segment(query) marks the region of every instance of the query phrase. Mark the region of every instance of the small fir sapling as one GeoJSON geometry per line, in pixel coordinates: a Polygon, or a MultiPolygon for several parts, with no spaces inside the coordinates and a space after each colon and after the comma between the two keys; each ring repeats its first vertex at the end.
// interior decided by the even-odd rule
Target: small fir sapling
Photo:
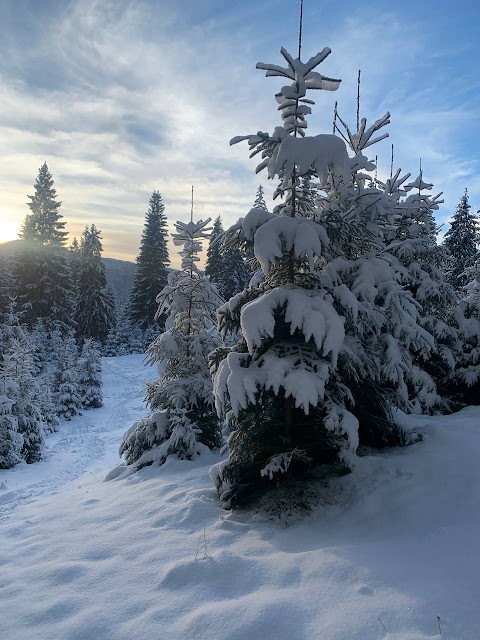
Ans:
{"type": "Polygon", "coordinates": [[[59,352],[55,370],[53,374],[53,390],[57,413],[61,417],[68,420],[75,416],[80,414],[81,404],[80,392],[78,380],[78,349],[74,338],[71,333],[64,338],[60,336],[56,337],[59,344],[59,352]]]}
{"type": "Polygon", "coordinates": [[[83,409],[98,408],[103,405],[101,388],[102,386],[100,353],[98,345],[94,340],[88,338],[84,340],[81,352],[78,369],[78,381],[81,404],[83,409]]]}
{"type": "Polygon", "coordinates": [[[11,379],[8,374],[9,363],[7,357],[0,365],[0,469],[7,469],[11,468],[22,461],[22,455],[23,439],[22,435],[18,433],[18,420],[13,411],[13,406],[16,402],[6,395],[11,392],[11,379]]]}
{"type": "Polygon", "coordinates": [[[264,196],[264,190],[262,185],[259,185],[256,195],[254,203],[253,208],[262,208],[266,210],[268,210],[264,196]]]}
{"type": "Polygon", "coordinates": [[[12,298],[0,329],[1,358],[2,370],[3,393],[11,402],[11,415],[15,416],[17,430],[22,439],[21,456],[28,463],[33,463],[41,459],[41,452],[44,439],[44,420],[39,403],[41,391],[35,376],[35,369],[33,345],[30,337],[21,322],[21,317],[16,308],[16,300],[12,298]]]}
{"type": "Polygon", "coordinates": [[[182,260],[181,270],[169,274],[167,286],[157,295],[158,308],[157,315],[168,313],[165,331],[150,346],[147,352],[149,363],[157,363],[162,371],[160,378],[154,382],[147,384],[147,403],[154,413],[136,423],[124,436],[120,449],[128,464],[134,464],[138,468],[153,463],[162,464],[170,454],[183,459],[192,459],[206,447],[212,448],[220,445],[220,423],[215,413],[212,386],[208,363],[208,354],[220,346],[220,339],[213,323],[216,309],[222,301],[215,287],[197,267],[202,239],[208,239],[210,230],[207,225],[210,220],[196,222],[192,220],[188,223],[176,222],[177,233],[173,235],[174,245],[183,247],[180,253],[182,260]]]}
{"type": "Polygon", "coordinates": [[[480,404],[480,255],[477,254],[477,263],[468,269],[466,273],[470,280],[464,288],[464,294],[457,310],[457,315],[462,348],[460,356],[457,360],[453,380],[453,386],[457,399],[463,404],[480,404]]]}

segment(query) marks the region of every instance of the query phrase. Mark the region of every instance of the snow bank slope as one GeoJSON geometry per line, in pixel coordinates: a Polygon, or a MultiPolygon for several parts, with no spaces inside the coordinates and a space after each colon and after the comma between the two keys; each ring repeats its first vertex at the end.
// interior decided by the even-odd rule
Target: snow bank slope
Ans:
{"type": "Polygon", "coordinates": [[[121,640],[134,639],[231,640],[478,640],[480,634],[479,587],[480,479],[480,408],[470,408],[450,417],[421,419],[426,437],[422,443],[396,451],[361,459],[355,473],[334,482],[329,489],[330,504],[317,509],[314,515],[297,525],[257,522],[219,510],[207,471],[216,458],[213,454],[194,463],[170,461],[161,469],[148,468],[126,479],[104,481],[105,471],[82,476],[63,491],[20,506],[0,522],[0,637],[10,640],[121,640]],[[439,636],[438,614],[442,632],[439,636]]]}

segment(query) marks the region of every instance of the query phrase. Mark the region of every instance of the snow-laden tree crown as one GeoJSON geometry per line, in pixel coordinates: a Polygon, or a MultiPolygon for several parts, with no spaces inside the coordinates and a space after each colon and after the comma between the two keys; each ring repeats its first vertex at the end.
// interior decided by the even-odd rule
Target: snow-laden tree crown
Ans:
{"type": "Polygon", "coordinates": [[[371,175],[377,166],[364,152],[389,134],[380,132],[391,120],[388,112],[369,126],[359,115],[355,131],[335,112],[335,134],[307,135],[307,118],[314,102],[306,96],[311,89],[337,90],[341,81],[314,71],[330,54],[328,47],[305,62],[280,49],[287,66],[258,63],[267,76],[280,76],[292,81],[274,95],[282,122],[271,134],[264,132],[232,138],[231,144],[248,141],[252,157],[261,155],[256,171],[267,170],[268,177],[279,181],[273,197],[282,201],[273,213],[257,205],[224,234],[225,243],[251,248],[262,269],[247,288],[220,308],[217,316],[223,334],[240,332],[241,338],[233,348],[212,355],[216,409],[230,424],[229,458],[211,472],[224,505],[246,505],[259,490],[312,467],[323,466],[333,473],[353,468],[359,444],[380,447],[405,443],[405,436],[394,420],[394,409],[419,412],[447,408],[437,386],[440,378],[445,382],[455,367],[453,338],[442,346],[433,326],[440,318],[451,336],[455,303],[438,267],[442,259],[436,248],[433,212],[443,200],[424,194],[433,187],[423,179],[423,172],[411,183],[399,170],[384,184],[371,175]],[[440,298],[447,306],[440,310],[440,298]]]}
{"type": "Polygon", "coordinates": [[[134,424],[125,435],[120,449],[128,464],[134,464],[138,467],[153,463],[162,464],[170,454],[185,459],[193,459],[205,446],[214,447],[220,444],[219,421],[213,410],[212,382],[207,359],[209,353],[221,345],[214,323],[216,307],[223,302],[216,288],[198,268],[199,254],[202,249],[202,240],[209,240],[211,229],[208,225],[211,219],[195,221],[187,222],[176,221],[176,232],[172,236],[182,258],[182,269],[169,273],[167,286],[157,295],[157,316],[166,314],[165,332],[160,334],[148,348],[147,359],[149,363],[158,363],[162,365],[162,376],[147,386],[147,402],[154,413],[134,424]]]}

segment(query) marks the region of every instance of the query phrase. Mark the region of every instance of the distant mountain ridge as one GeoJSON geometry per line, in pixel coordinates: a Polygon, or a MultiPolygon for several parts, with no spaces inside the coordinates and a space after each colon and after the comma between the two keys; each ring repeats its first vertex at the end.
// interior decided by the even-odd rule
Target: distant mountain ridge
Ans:
{"type": "MultiPolygon", "coordinates": [[[[133,281],[136,265],[134,262],[105,257],[101,259],[105,265],[106,269],[107,284],[114,291],[118,307],[124,306],[128,301],[133,281]]],[[[14,254],[26,244],[24,240],[19,239],[8,242],[0,243],[0,255],[7,257],[14,254]]]]}

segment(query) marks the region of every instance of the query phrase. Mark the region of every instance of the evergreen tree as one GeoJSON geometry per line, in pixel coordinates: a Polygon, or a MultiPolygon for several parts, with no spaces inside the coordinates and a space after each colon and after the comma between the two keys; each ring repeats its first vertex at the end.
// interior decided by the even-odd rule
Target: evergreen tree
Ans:
{"type": "MultiPolygon", "coordinates": [[[[8,312],[4,321],[1,326],[0,339],[2,358],[1,366],[2,370],[3,393],[11,403],[11,415],[15,416],[16,429],[22,440],[21,453],[22,458],[28,463],[37,462],[41,457],[41,449],[44,437],[44,420],[40,409],[36,401],[40,393],[34,374],[34,364],[32,343],[20,322],[20,316],[16,308],[16,302],[14,298],[10,303],[8,312]]],[[[11,418],[6,421],[11,423],[11,418]]]]}
{"type": "Polygon", "coordinates": [[[149,343],[144,337],[144,333],[136,323],[132,323],[129,316],[129,310],[125,307],[119,310],[118,317],[114,326],[109,333],[103,349],[104,356],[121,356],[136,353],[143,353],[149,343]]]}
{"type": "Polygon", "coordinates": [[[12,467],[22,461],[21,453],[22,453],[23,440],[22,436],[18,433],[18,420],[13,411],[13,405],[16,403],[6,394],[11,392],[11,380],[8,374],[9,365],[7,356],[0,365],[0,469],[7,469],[12,467]]]}
{"type": "Polygon", "coordinates": [[[416,394],[436,394],[435,384],[419,365],[414,365],[412,354],[421,354],[425,360],[435,347],[434,337],[421,326],[420,309],[403,285],[404,270],[397,258],[386,251],[386,238],[396,219],[395,200],[377,189],[364,186],[374,165],[361,151],[385,136],[374,137],[377,131],[390,122],[388,113],[367,129],[363,118],[354,134],[347,128],[343,138],[349,142],[355,157],[349,158],[343,139],[328,134],[307,138],[305,132],[311,101],[304,98],[308,89],[336,90],[340,82],[313,71],[330,53],[328,47],[305,63],[281,49],[287,67],[260,63],[256,67],[294,82],[276,94],[283,123],[272,135],[261,132],[232,139],[231,144],[247,140],[252,151],[263,158],[256,171],[267,168],[271,178],[278,176],[281,182],[273,195],[284,199],[276,215],[255,207],[226,234],[230,241],[252,246],[264,274],[263,281],[251,286],[217,311],[222,333],[241,331],[243,336],[234,347],[211,355],[217,410],[229,423],[229,458],[210,471],[223,504],[231,507],[246,506],[260,493],[282,483],[291,491],[290,480],[317,466],[325,473],[345,473],[354,463],[358,444],[380,447],[405,443],[405,435],[393,419],[392,406],[410,410],[416,394]],[[321,194],[314,209],[303,206],[304,175],[316,179],[321,194]]]}
{"type": "Polygon", "coordinates": [[[53,391],[57,414],[67,420],[69,420],[80,413],[81,403],[80,392],[78,378],[78,351],[74,336],[71,333],[64,338],[57,334],[58,353],[58,357],[55,370],[53,376],[53,391]]]}
{"type": "Polygon", "coordinates": [[[39,393],[33,373],[34,364],[30,344],[14,341],[10,350],[12,366],[12,379],[15,385],[13,396],[14,401],[13,412],[17,416],[19,433],[23,436],[22,456],[28,464],[39,461],[41,457],[41,451],[44,440],[44,419],[37,401],[39,393]]]}
{"type": "Polygon", "coordinates": [[[142,330],[147,328],[154,324],[162,326],[165,321],[161,318],[154,319],[157,309],[156,298],[167,282],[169,260],[167,242],[167,221],[164,210],[161,194],[155,190],[150,198],[148,211],[146,215],[137,264],[129,305],[129,315],[132,321],[138,324],[142,330]]]}
{"type": "Polygon", "coordinates": [[[55,349],[58,344],[55,331],[50,333],[44,320],[40,319],[34,326],[30,334],[30,338],[33,350],[34,358],[34,373],[36,381],[36,387],[38,391],[35,395],[35,401],[39,408],[43,417],[45,434],[53,433],[58,430],[59,420],[57,413],[52,391],[52,370],[57,356],[55,349]]]}
{"type": "Polygon", "coordinates": [[[238,246],[225,241],[224,232],[220,216],[215,220],[207,252],[207,258],[205,270],[205,274],[217,288],[221,296],[227,301],[246,287],[251,278],[251,271],[246,260],[246,252],[238,246]]]}
{"type": "Polygon", "coordinates": [[[92,338],[103,343],[107,338],[109,332],[115,321],[115,304],[112,292],[106,288],[106,279],[105,266],[101,260],[102,246],[100,232],[93,223],[89,229],[88,225],[83,232],[80,247],[80,256],[78,266],[78,302],[76,315],[77,329],[79,338],[92,338]]]}
{"type": "Polygon", "coordinates": [[[19,250],[14,267],[14,274],[19,305],[24,313],[23,318],[30,330],[39,319],[44,319],[50,328],[58,326],[64,331],[75,325],[74,314],[75,303],[73,282],[68,257],[62,248],[56,247],[31,244],[19,250]]]}
{"type": "Polygon", "coordinates": [[[100,353],[98,347],[92,339],[88,338],[84,342],[80,356],[79,369],[79,389],[82,407],[83,409],[98,408],[103,406],[101,388],[102,384],[101,377],[101,368],[100,353]]]}
{"type": "Polygon", "coordinates": [[[474,266],[467,269],[467,275],[470,280],[464,288],[464,293],[456,314],[458,320],[461,349],[460,355],[456,357],[453,379],[454,391],[458,400],[463,404],[480,404],[480,257],[474,266]]]}
{"type": "Polygon", "coordinates": [[[221,301],[215,288],[196,266],[202,239],[209,238],[208,219],[204,222],[176,223],[177,233],[173,235],[175,245],[182,245],[182,270],[169,275],[168,284],[158,296],[159,305],[158,316],[168,310],[167,329],[148,349],[149,363],[164,363],[163,373],[158,380],[147,385],[147,402],[154,413],[148,417],[137,422],[124,436],[119,453],[124,454],[127,464],[134,464],[138,467],[154,463],[162,464],[170,454],[180,458],[191,459],[201,452],[202,446],[213,447],[220,445],[219,421],[213,411],[212,383],[208,363],[208,354],[221,344],[213,325],[216,308],[221,301]]]}
{"type": "Polygon", "coordinates": [[[224,268],[223,283],[220,290],[225,300],[228,300],[241,291],[247,286],[252,276],[251,271],[245,260],[244,254],[239,247],[231,245],[224,247],[224,268]]]}
{"type": "Polygon", "coordinates": [[[28,205],[32,213],[27,215],[20,235],[26,241],[24,247],[19,251],[13,268],[19,305],[24,313],[23,320],[31,330],[37,319],[44,318],[51,327],[59,326],[64,332],[74,325],[74,285],[68,257],[63,247],[66,241],[65,223],[59,211],[61,203],[56,201],[56,191],[53,187],[53,180],[46,164],[41,167],[35,185],[35,196],[29,196],[31,201],[28,205]]]}
{"type": "Polygon", "coordinates": [[[8,261],[4,256],[0,256],[0,323],[4,315],[7,311],[9,301],[15,292],[15,281],[8,261]]]}
{"type": "Polygon", "coordinates": [[[460,290],[468,283],[469,279],[467,269],[473,265],[479,250],[480,240],[479,217],[471,212],[471,206],[469,203],[467,188],[465,192],[458,205],[450,227],[445,236],[444,244],[452,256],[452,267],[450,275],[451,282],[456,289],[460,290]]]}
{"type": "Polygon", "coordinates": [[[268,210],[264,197],[264,193],[263,186],[259,185],[254,203],[253,208],[261,208],[267,210],[268,210]]]}
{"type": "Polygon", "coordinates": [[[207,251],[207,259],[205,265],[205,274],[216,287],[222,296],[224,296],[224,282],[226,275],[225,267],[224,250],[220,238],[224,231],[220,215],[215,220],[209,241],[209,245],[207,251]]]}
{"type": "Polygon", "coordinates": [[[421,353],[411,353],[413,367],[420,367],[429,378],[424,376],[425,385],[421,393],[417,387],[416,395],[412,395],[411,411],[432,413],[441,410],[448,410],[448,380],[453,371],[453,362],[456,356],[455,351],[459,344],[458,329],[454,315],[458,301],[454,289],[445,278],[444,269],[447,261],[446,250],[436,244],[436,226],[433,212],[443,203],[440,192],[433,197],[421,192],[432,190],[433,184],[424,182],[422,169],[414,182],[407,183],[410,173],[402,177],[400,169],[386,183],[376,182],[383,188],[386,198],[393,198],[396,223],[386,235],[387,250],[397,258],[404,268],[403,283],[421,309],[421,324],[435,339],[434,347],[428,357],[421,353]]]}
{"type": "Polygon", "coordinates": [[[67,233],[64,229],[65,225],[59,210],[62,203],[57,201],[57,196],[52,176],[45,161],[40,169],[34,186],[35,192],[33,196],[28,196],[30,200],[28,204],[32,214],[27,215],[22,227],[20,234],[21,238],[46,246],[65,246],[67,233]]]}

